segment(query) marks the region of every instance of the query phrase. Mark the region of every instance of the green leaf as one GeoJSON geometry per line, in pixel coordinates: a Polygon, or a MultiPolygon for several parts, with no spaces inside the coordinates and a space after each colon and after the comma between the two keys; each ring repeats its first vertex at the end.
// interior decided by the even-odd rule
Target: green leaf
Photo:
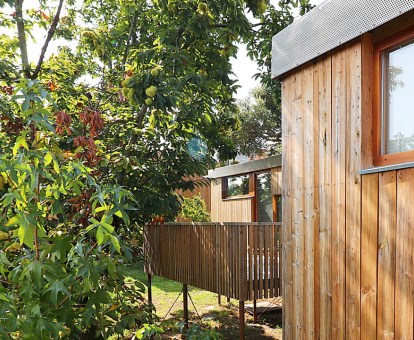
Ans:
{"type": "Polygon", "coordinates": [[[60,174],[60,170],[58,162],[55,160],[53,160],[53,167],[56,173],[59,174],[60,174]]]}
{"type": "Polygon", "coordinates": [[[115,249],[119,254],[121,254],[119,241],[118,241],[117,237],[116,237],[113,235],[109,235],[109,237],[111,241],[111,243],[115,249]]]}
{"type": "Polygon", "coordinates": [[[13,217],[6,222],[5,226],[20,225],[21,223],[20,217],[17,215],[13,217]]]}
{"type": "Polygon", "coordinates": [[[45,292],[50,292],[50,297],[52,302],[56,307],[57,305],[57,297],[60,292],[63,295],[69,295],[70,293],[64,284],[63,281],[59,280],[55,280],[48,283],[45,292]]]}
{"type": "Polygon", "coordinates": [[[101,226],[100,225],[97,229],[96,234],[97,244],[100,245],[105,241],[105,238],[107,234],[105,228],[104,228],[101,226]]]}
{"type": "Polygon", "coordinates": [[[49,152],[47,152],[44,158],[45,162],[45,166],[49,165],[52,162],[53,158],[52,154],[49,152]]]}

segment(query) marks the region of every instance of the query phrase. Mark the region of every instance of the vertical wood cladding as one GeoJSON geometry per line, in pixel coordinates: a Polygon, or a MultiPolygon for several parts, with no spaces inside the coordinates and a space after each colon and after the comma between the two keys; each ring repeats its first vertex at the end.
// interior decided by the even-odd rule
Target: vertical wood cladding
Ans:
{"type": "Polygon", "coordinates": [[[414,285],[414,169],[409,169],[361,176],[358,171],[372,164],[371,143],[371,101],[370,75],[372,43],[367,34],[358,41],[352,42],[311,64],[306,64],[283,79],[283,127],[283,227],[282,231],[284,316],[284,339],[373,339],[398,338],[413,339],[414,285]]]}

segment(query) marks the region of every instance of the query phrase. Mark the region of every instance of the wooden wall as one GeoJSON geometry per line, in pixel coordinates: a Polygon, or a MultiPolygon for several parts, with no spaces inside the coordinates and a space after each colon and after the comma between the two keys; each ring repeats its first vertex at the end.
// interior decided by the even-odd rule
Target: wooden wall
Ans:
{"type": "Polygon", "coordinates": [[[211,185],[211,220],[214,222],[252,222],[252,206],[253,198],[251,197],[247,198],[229,199],[222,200],[222,185],[221,178],[212,180],[211,185]]]}
{"type": "Polygon", "coordinates": [[[359,171],[371,166],[372,158],[371,128],[372,102],[371,86],[372,46],[370,35],[365,35],[360,40],[352,42],[311,64],[305,65],[283,79],[283,214],[282,245],[283,249],[284,339],[370,339],[381,338],[413,339],[414,273],[414,169],[360,176],[359,171]]]}

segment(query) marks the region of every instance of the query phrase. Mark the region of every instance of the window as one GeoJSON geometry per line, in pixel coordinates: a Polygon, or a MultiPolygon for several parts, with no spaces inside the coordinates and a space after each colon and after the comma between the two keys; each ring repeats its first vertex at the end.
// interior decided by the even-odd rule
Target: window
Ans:
{"type": "Polygon", "coordinates": [[[268,172],[266,173],[257,174],[256,179],[256,190],[257,196],[256,200],[257,204],[257,222],[273,222],[273,204],[271,188],[271,174],[268,172]]]}
{"type": "Polygon", "coordinates": [[[374,133],[375,153],[374,164],[378,166],[392,164],[414,161],[414,47],[414,29],[412,28],[377,44],[374,51],[375,61],[376,98],[374,98],[374,133]]]}
{"type": "Polygon", "coordinates": [[[277,222],[282,222],[282,195],[275,195],[274,198],[274,221],[277,222]]]}
{"type": "Polygon", "coordinates": [[[226,198],[245,196],[251,195],[250,184],[250,175],[240,175],[238,176],[227,177],[223,179],[222,188],[223,186],[223,199],[226,198]]]}

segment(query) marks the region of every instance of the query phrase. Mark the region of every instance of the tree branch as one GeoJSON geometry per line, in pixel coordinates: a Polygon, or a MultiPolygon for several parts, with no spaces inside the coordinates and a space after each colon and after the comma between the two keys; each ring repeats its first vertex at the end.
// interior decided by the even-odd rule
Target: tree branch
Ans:
{"type": "MultiPolygon", "coordinates": [[[[35,70],[31,77],[31,79],[33,79],[37,78],[37,77],[40,72],[45,55],[46,52],[49,44],[51,40],[54,35],[56,29],[60,18],[60,15],[64,0],[60,0],[59,3],[56,13],[50,28],[47,34],[47,36],[44,44],[42,48],[40,57],[35,70]]],[[[20,1],[24,1],[22,0],[17,0],[20,1]]]]}
{"type": "Polygon", "coordinates": [[[29,69],[30,67],[28,59],[27,44],[25,32],[25,27],[23,17],[23,4],[24,0],[16,0],[15,5],[15,15],[17,28],[18,32],[18,36],[19,46],[21,54],[21,58],[23,70],[26,76],[29,77],[30,73],[29,69]]]}
{"type": "Polygon", "coordinates": [[[138,16],[138,14],[136,10],[134,13],[133,21],[132,21],[129,33],[126,44],[126,46],[123,58],[123,62],[122,64],[124,68],[127,60],[130,44],[132,37],[136,28],[136,24],[138,16]]]}

